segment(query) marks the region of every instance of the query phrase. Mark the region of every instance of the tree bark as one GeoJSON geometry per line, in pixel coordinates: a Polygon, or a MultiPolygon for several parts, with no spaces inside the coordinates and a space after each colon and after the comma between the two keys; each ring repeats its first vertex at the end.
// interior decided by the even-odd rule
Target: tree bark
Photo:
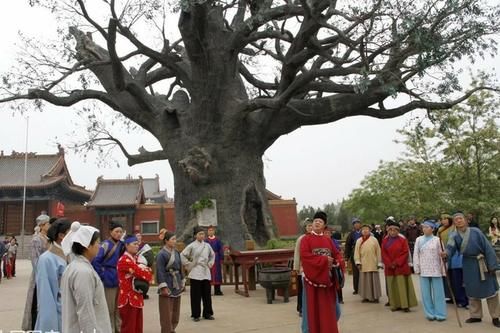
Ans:
{"type": "Polygon", "coordinates": [[[176,232],[180,241],[191,241],[193,233],[193,229],[197,224],[195,217],[195,212],[190,209],[190,205],[203,198],[215,199],[217,208],[218,234],[224,243],[232,248],[241,250],[245,248],[245,240],[254,240],[259,246],[264,246],[269,239],[277,237],[277,233],[269,210],[263,172],[262,154],[248,146],[243,147],[238,144],[232,145],[225,145],[195,146],[188,149],[177,149],[178,154],[176,158],[170,158],[170,164],[174,175],[176,219],[176,232]]]}

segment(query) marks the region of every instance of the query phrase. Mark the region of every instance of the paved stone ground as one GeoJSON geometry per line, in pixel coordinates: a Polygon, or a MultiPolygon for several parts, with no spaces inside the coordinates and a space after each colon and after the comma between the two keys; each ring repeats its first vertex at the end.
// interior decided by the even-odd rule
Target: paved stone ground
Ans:
{"type": "MultiPolygon", "coordinates": [[[[189,292],[182,297],[181,320],[176,333],[190,333],[194,332],[211,333],[299,333],[299,318],[295,312],[296,298],[292,296],[290,303],[283,303],[282,298],[278,296],[275,304],[270,305],[266,303],[264,290],[259,288],[251,293],[251,297],[246,298],[234,293],[232,286],[223,286],[224,296],[212,298],[216,321],[201,320],[198,324],[190,320],[189,292]]],[[[448,320],[444,322],[429,322],[425,320],[421,308],[415,308],[409,313],[397,312],[393,313],[382,304],[386,301],[385,296],[381,300],[381,304],[365,304],[360,302],[360,298],[352,294],[350,277],[348,277],[344,291],[345,304],[342,309],[343,313],[339,324],[340,332],[345,333],[365,332],[370,333],[429,333],[433,332],[446,333],[477,333],[500,331],[493,327],[485,303],[483,302],[485,316],[482,323],[476,324],[463,324],[463,328],[459,330],[453,307],[448,307],[448,320]]],[[[22,317],[31,265],[28,260],[19,260],[17,277],[10,280],[1,279],[0,288],[0,328],[4,333],[19,329],[22,317]]],[[[159,325],[156,289],[150,291],[151,298],[145,301],[144,318],[144,333],[159,333],[159,325]]],[[[459,308],[459,314],[463,322],[468,316],[468,311],[459,308]]],[[[418,295],[418,283],[415,283],[418,295]]]]}

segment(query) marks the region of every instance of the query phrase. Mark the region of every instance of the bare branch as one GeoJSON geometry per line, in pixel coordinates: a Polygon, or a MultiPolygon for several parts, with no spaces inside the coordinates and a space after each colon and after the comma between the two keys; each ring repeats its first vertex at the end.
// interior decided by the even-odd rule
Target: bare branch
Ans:
{"type": "Polygon", "coordinates": [[[477,91],[486,90],[492,91],[500,93],[500,89],[496,88],[480,86],[473,89],[467,92],[459,98],[448,102],[434,102],[426,101],[420,98],[419,100],[413,101],[397,108],[387,109],[379,104],[379,109],[372,108],[368,108],[356,115],[364,115],[382,119],[394,118],[400,116],[409,112],[417,109],[436,110],[449,109],[465,101],[477,91]]]}
{"type": "Polygon", "coordinates": [[[246,67],[244,64],[240,63],[239,66],[239,71],[241,75],[245,78],[245,80],[255,87],[264,90],[276,90],[278,86],[276,83],[270,83],[259,80],[252,74],[250,72],[246,67]]]}
{"type": "Polygon", "coordinates": [[[71,106],[82,101],[96,99],[106,104],[115,110],[119,111],[120,110],[118,106],[107,93],[100,91],[87,89],[85,90],[72,90],[68,96],[58,96],[53,94],[46,90],[37,89],[33,89],[24,95],[17,95],[5,98],[0,100],[0,103],[9,102],[19,100],[37,100],[35,99],[43,100],[58,106],[71,106]]]}
{"type": "Polygon", "coordinates": [[[112,18],[109,22],[108,30],[109,34],[107,41],[107,45],[110,58],[113,75],[113,79],[116,87],[118,91],[123,91],[125,87],[125,82],[121,63],[117,54],[116,49],[116,40],[117,20],[112,18]]]}
{"type": "Polygon", "coordinates": [[[108,35],[104,29],[103,27],[102,27],[93,20],[89,15],[86,8],[85,4],[83,0],[77,0],[78,3],[82,12],[82,14],[87,21],[99,31],[102,36],[106,39],[108,39],[108,35]]]}

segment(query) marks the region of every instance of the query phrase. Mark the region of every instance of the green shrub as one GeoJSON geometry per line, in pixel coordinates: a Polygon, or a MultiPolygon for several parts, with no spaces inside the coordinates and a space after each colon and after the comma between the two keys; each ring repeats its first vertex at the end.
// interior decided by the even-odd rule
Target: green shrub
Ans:
{"type": "Polygon", "coordinates": [[[266,249],[287,249],[294,248],[295,246],[295,239],[271,239],[267,242],[266,247],[266,249]]]}

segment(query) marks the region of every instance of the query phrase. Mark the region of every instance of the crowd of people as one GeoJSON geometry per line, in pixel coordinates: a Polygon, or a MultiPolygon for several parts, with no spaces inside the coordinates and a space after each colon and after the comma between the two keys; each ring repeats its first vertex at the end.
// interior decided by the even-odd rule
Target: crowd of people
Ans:
{"type": "Polygon", "coordinates": [[[500,236],[498,218],[492,217],[488,232],[489,240],[470,216],[457,212],[450,216],[445,214],[437,221],[425,219],[420,225],[415,218],[410,218],[407,224],[391,216],[386,219],[384,225],[363,224],[360,218],[352,218],[352,229],[347,236],[342,256],[338,243],[338,238],[327,225],[327,215],[323,212],[317,212],[313,218],[304,220],[304,234],[297,239],[294,258],[294,267],[299,277],[299,292],[297,310],[302,319],[302,332],[313,333],[338,332],[338,320],[341,313],[344,261],[353,276],[353,295],[359,295],[362,303],[379,303],[382,292],[379,270],[383,268],[387,301],[385,305],[392,311],[410,312],[412,308],[418,306],[412,275],[418,275],[423,311],[427,321],[445,321],[448,316],[446,303],[454,303],[456,307],[468,308],[470,317],[464,321],[470,324],[482,321],[483,314],[481,300],[486,299],[493,326],[500,328],[500,309],[496,271],[498,263],[494,247],[500,236]]]}
{"type": "MultiPolygon", "coordinates": [[[[51,332],[114,333],[143,333],[143,315],[144,299],[148,298],[149,287],[153,279],[152,264],[156,264],[156,282],[158,286],[158,304],[161,333],[174,333],[180,318],[181,296],[185,290],[186,278],[190,279],[191,317],[197,323],[201,317],[207,320],[215,320],[211,299],[212,284],[215,296],[222,296],[222,266],[224,251],[222,243],[215,234],[215,226],[204,229],[198,227],[194,230],[193,241],[181,253],[177,250],[175,234],[162,228],[158,237],[162,246],[155,258],[152,247],[144,243],[140,233],[126,235],[122,224],[109,222],[109,237],[101,242],[101,235],[98,229],[62,218],[52,218],[42,213],[36,220],[35,232],[30,243],[32,271],[29,282],[25,308],[21,327],[23,331],[51,332]]],[[[0,252],[7,279],[15,275],[15,255],[18,243],[12,236],[0,244],[0,252]]]]}
{"type": "MultiPolygon", "coordinates": [[[[303,223],[303,234],[296,241],[293,268],[298,274],[298,290],[297,311],[301,319],[302,333],[327,333],[338,332],[346,270],[353,275],[353,295],[359,295],[362,303],[380,303],[384,283],[387,300],[385,304],[391,311],[409,312],[418,305],[412,274],[418,275],[423,313],[428,321],[445,321],[448,317],[446,302],[469,310],[470,316],[465,323],[481,323],[483,316],[481,300],[486,299],[493,326],[500,327],[500,307],[498,295],[497,260],[493,246],[499,244],[500,228],[497,218],[492,218],[488,230],[489,239],[474,225],[473,220],[460,212],[442,216],[439,221],[425,220],[421,223],[411,217],[406,224],[389,216],[383,225],[364,224],[360,218],[352,218],[352,229],[346,237],[345,245],[341,246],[341,233],[329,228],[327,214],[320,211],[303,223]]],[[[22,324],[23,331],[58,332],[127,332],[141,333],[143,329],[143,309],[153,277],[152,266],[156,264],[155,280],[158,286],[158,304],[161,333],[174,333],[180,319],[181,297],[186,288],[186,278],[189,286],[192,321],[215,320],[212,302],[212,285],[214,296],[222,296],[222,265],[224,257],[224,248],[213,227],[194,229],[193,241],[179,253],[175,234],[163,228],[158,236],[162,246],[156,258],[151,247],[142,241],[142,234],[125,235],[123,226],[115,222],[109,223],[109,237],[101,242],[99,229],[62,218],[52,218],[42,213],[36,220],[36,226],[31,245],[31,261],[32,267],[22,324]]],[[[4,277],[14,277],[17,242],[13,236],[0,245],[4,277]]]]}
{"type": "Polygon", "coordinates": [[[0,284],[3,277],[9,279],[15,277],[16,273],[16,260],[18,248],[18,243],[15,237],[11,236],[6,236],[4,241],[0,242],[0,284]]]}

